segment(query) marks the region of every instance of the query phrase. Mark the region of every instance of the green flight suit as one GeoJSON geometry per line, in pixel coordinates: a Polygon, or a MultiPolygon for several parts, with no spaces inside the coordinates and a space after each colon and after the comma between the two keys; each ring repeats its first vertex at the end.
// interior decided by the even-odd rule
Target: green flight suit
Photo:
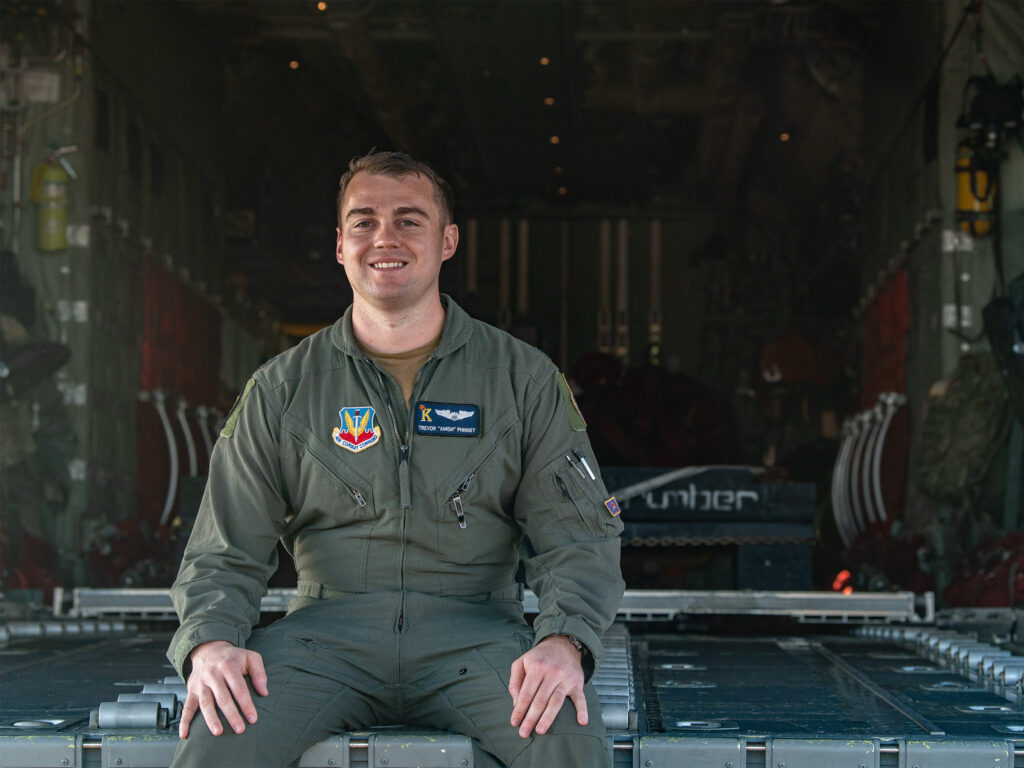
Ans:
{"type": "Polygon", "coordinates": [[[206,494],[172,594],[181,622],[167,655],[185,678],[191,649],[208,640],[224,640],[261,652],[268,667],[270,697],[253,696],[262,716],[240,739],[230,732],[211,738],[199,715],[179,750],[179,763],[200,765],[250,750],[271,764],[286,764],[329,732],[397,722],[449,729],[471,735],[483,765],[490,754],[507,765],[600,765],[611,760],[594,756],[605,748],[597,698],[587,685],[591,725],[580,729],[568,699],[549,735],[521,740],[508,723],[513,703],[506,690],[511,662],[548,634],[573,634],[590,649],[584,665],[588,679],[602,658],[601,635],[613,619],[624,587],[618,566],[621,520],[600,479],[583,423],[561,375],[546,356],[502,332],[469,317],[446,296],[447,317],[440,345],[418,375],[407,418],[398,384],[359,349],[351,330],[351,308],[333,327],[317,333],[260,368],[241,395],[214,449],[206,494]],[[267,580],[276,568],[275,544],[279,538],[294,558],[299,578],[299,595],[285,618],[250,636],[267,580]],[[532,632],[523,620],[515,575],[520,559],[541,607],[532,632]]]}

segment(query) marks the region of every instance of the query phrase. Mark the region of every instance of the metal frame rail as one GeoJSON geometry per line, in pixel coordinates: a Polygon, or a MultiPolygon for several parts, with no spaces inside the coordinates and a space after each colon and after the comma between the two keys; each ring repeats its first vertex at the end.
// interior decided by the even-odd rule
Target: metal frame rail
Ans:
{"type": "MultiPolygon", "coordinates": [[[[861,627],[856,630],[857,636],[889,641],[910,649],[947,670],[964,677],[970,682],[959,684],[962,690],[982,689],[991,691],[1013,703],[1018,708],[1024,705],[1024,656],[1015,654],[1004,644],[982,640],[978,633],[931,627],[893,627],[861,627]]],[[[1024,734],[1024,722],[1005,727],[1001,732],[1008,734],[1024,734]]],[[[1001,711],[1009,714],[1018,711],[1013,707],[998,707],[1001,711]]]]}
{"type": "MultiPolygon", "coordinates": [[[[998,739],[972,742],[933,738],[903,739],[867,738],[845,739],[710,737],[690,737],[609,733],[614,768],[641,766],[649,768],[721,768],[725,766],[780,766],[831,768],[850,766],[916,766],[920,768],[1008,768],[1024,759],[1024,742],[998,739]]],[[[99,734],[49,734],[23,738],[0,735],[0,757],[9,768],[27,768],[31,766],[169,766],[179,739],[173,731],[160,734],[118,731],[99,734]]],[[[475,765],[471,741],[467,737],[445,733],[388,732],[384,731],[347,733],[323,740],[305,752],[299,762],[300,768],[355,768],[359,766],[384,766],[391,768],[422,766],[469,767],[475,765]]]]}
{"type": "MultiPolygon", "coordinates": [[[[806,623],[890,624],[895,623],[930,624],[935,618],[934,594],[930,593],[918,596],[910,592],[840,594],[831,592],[793,591],[700,591],[626,590],[616,617],[623,621],[671,621],[685,615],[706,614],[792,617],[806,623]]],[[[54,594],[54,612],[56,617],[70,619],[95,619],[103,617],[144,620],[177,620],[167,589],[110,589],[76,588],[69,592],[58,587],[54,594]]],[[[262,599],[261,610],[269,613],[286,611],[288,603],[295,595],[294,589],[271,589],[262,599]]],[[[538,600],[528,589],[524,598],[524,608],[529,614],[538,612],[538,600]]]]}

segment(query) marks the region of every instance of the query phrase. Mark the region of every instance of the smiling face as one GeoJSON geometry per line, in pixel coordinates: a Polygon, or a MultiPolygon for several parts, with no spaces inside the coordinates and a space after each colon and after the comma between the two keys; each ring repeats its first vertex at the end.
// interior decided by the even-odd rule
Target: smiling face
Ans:
{"type": "Polygon", "coordinates": [[[359,172],[350,180],[341,209],[341,225],[338,229],[337,260],[344,267],[357,303],[365,302],[381,310],[408,310],[439,300],[438,282],[441,263],[454,255],[458,240],[457,226],[443,222],[436,203],[432,184],[427,177],[413,174],[397,177],[359,172]]]}

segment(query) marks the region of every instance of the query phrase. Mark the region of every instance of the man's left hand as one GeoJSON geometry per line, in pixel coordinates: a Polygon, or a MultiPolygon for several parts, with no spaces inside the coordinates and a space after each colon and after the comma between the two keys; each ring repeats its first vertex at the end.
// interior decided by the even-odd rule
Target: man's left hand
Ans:
{"type": "Polygon", "coordinates": [[[588,723],[587,705],[583,689],[584,679],[580,652],[565,636],[553,635],[542,640],[539,644],[515,661],[512,666],[509,687],[514,706],[511,718],[511,725],[519,727],[519,735],[525,739],[533,733],[544,734],[551,725],[567,697],[574,703],[577,713],[577,722],[582,726],[588,723]]]}

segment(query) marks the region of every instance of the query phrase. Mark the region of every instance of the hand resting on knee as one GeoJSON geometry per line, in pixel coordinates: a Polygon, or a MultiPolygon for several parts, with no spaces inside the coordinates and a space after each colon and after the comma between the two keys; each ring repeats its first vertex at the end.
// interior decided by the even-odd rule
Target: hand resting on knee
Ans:
{"type": "Polygon", "coordinates": [[[580,659],[580,653],[565,636],[553,635],[548,637],[513,663],[510,679],[509,690],[513,700],[512,726],[519,727],[519,735],[525,739],[533,733],[544,734],[551,725],[568,697],[573,703],[577,711],[577,722],[582,726],[588,723],[587,704],[583,688],[584,675],[580,659]]]}
{"type": "Polygon", "coordinates": [[[200,644],[193,649],[190,655],[192,669],[187,686],[188,693],[182,712],[179,728],[179,736],[184,739],[188,735],[190,724],[197,711],[201,710],[204,719],[211,733],[216,736],[222,732],[222,724],[217,712],[218,707],[235,733],[244,733],[246,720],[251,724],[257,721],[257,712],[244,677],[248,674],[257,693],[263,696],[268,695],[267,678],[261,654],[239,648],[225,641],[218,640],[200,644]]]}

